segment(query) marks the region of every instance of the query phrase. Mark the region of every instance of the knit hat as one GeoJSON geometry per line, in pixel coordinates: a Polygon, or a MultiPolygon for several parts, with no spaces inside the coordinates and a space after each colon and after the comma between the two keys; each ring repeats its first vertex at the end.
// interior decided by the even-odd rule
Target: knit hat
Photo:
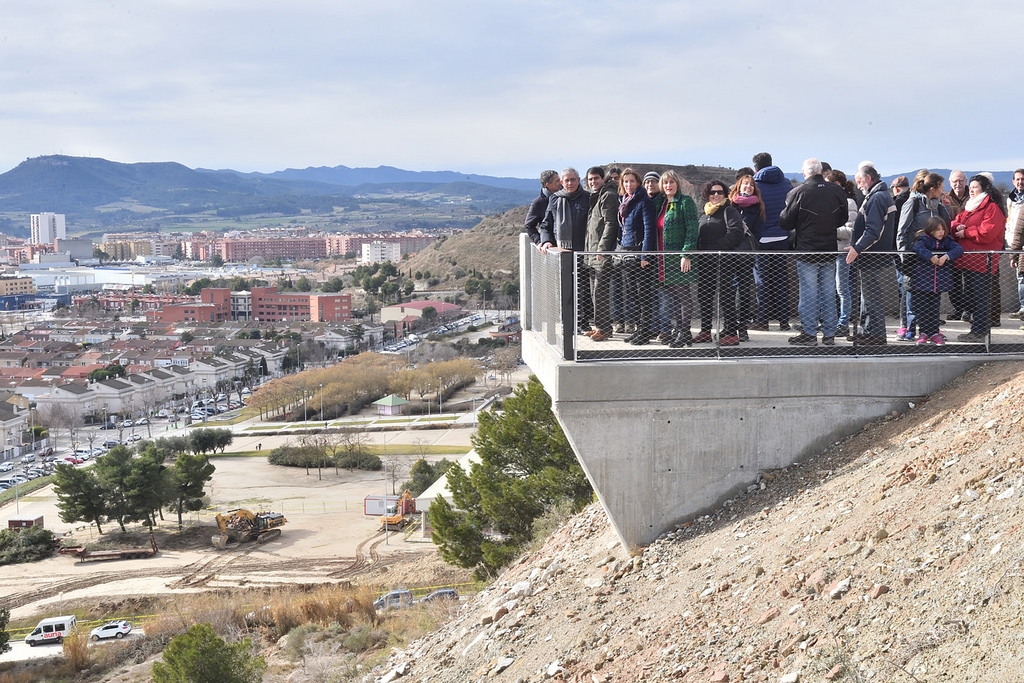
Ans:
{"type": "Polygon", "coordinates": [[[651,172],[646,173],[643,178],[643,183],[649,180],[653,180],[656,182],[660,182],[660,174],[654,171],[649,171],[651,172]]]}

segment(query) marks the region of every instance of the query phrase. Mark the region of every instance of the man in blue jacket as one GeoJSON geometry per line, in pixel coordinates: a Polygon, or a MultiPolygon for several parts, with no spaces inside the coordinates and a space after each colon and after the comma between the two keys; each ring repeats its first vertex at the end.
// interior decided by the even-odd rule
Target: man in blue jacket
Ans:
{"type": "MultiPolygon", "coordinates": [[[[754,179],[765,207],[765,218],[757,248],[759,252],[790,251],[792,247],[789,233],[780,226],[779,218],[792,185],[780,168],[773,164],[772,156],[765,151],[753,156],[755,174],[754,179]]],[[[755,258],[754,273],[757,307],[755,319],[748,329],[767,331],[769,319],[778,319],[780,330],[790,330],[789,319],[792,314],[790,306],[788,268],[788,256],[759,254],[755,258]]]]}
{"type": "Polygon", "coordinates": [[[872,165],[864,165],[856,172],[855,181],[866,196],[854,225],[851,244],[847,249],[846,262],[856,268],[860,276],[862,304],[866,318],[862,333],[853,333],[848,339],[856,344],[875,346],[887,344],[884,308],[883,279],[893,266],[891,256],[884,253],[892,242],[895,229],[896,207],[886,183],[882,181],[877,170],[872,165]]]}

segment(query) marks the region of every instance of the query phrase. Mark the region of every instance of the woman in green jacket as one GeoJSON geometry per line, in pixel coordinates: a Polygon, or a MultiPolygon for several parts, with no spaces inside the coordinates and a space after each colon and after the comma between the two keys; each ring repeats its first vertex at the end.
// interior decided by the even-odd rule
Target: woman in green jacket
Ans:
{"type": "Polygon", "coordinates": [[[661,174],[660,182],[662,191],[655,199],[659,240],[658,251],[683,252],[680,256],[666,255],[659,259],[658,280],[661,286],[667,308],[666,315],[677,319],[668,347],[679,348],[692,345],[693,341],[690,328],[693,312],[691,283],[696,281],[696,270],[692,254],[697,248],[698,220],[695,201],[682,191],[680,179],[673,169],[661,174]]]}

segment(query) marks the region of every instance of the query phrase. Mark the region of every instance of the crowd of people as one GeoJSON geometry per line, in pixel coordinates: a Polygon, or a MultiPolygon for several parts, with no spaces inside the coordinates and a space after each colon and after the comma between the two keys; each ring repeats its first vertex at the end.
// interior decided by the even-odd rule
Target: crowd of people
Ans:
{"type": "Polygon", "coordinates": [[[860,163],[851,181],[845,173],[811,157],[802,164],[803,183],[793,185],[766,151],[753,156],[753,166],[738,170],[732,183],[713,178],[700,188],[700,205],[683,190],[684,182],[674,170],[642,174],[631,168],[592,166],[583,179],[573,167],[540,174],[541,192],[528,209],[524,230],[539,251],[585,252],[579,265],[576,332],[600,343],[622,333],[629,344],[645,345],[655,341],[677,348],[713,342],[732,347],[749,340],[749,331],[768,331],[773,321],[782,332],[797,327],[789,344],[807,346],[834,345],[836,336],[863,346],[886,345],[886,278],[894,278],[899,294],[898,341],[943,346],[941,295],[949,296],[948,318],[972,323],[957,342],[985,343],[991,327],[1000,325],[999,253],[1009,248],[1008,262],[1016,270],[1019,304],[1011,319],[1024,316],[1024,259],[1018,258],[1024,242],[1024,168],[1014,171],[1013,188],[1005,198],[987,172],[968,177],[955,169],[948,180],[924,168],[912,179],[899,175],[890,188],[870,161],[860,163]],[[795,316],[791,294],[794,259],[797,296],[795,316]],[[694,317],[700,318],[699,330],[693,334],[694,317]]]}

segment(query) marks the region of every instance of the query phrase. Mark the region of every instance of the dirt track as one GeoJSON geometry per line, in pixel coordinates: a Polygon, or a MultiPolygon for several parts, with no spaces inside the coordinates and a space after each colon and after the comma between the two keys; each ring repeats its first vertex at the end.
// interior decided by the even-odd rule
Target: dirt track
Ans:
{"type": "MultiPolygon", "coordinates": [[[[33,564],[5,567],[0,579],[0,591],[15,620],[50,612],[62,599],[66,605],[79,600],[134,595],[194,592],[212,588],[338,581],[415,556],[435,552],[430,542],[411,542],[392,532],[387,540],[378,530],[379,518],[362,515],[363,496],[385,492],[381,473],[324,470],[320,479],[316,471],[268,465],[264,458],[213,457],[217,470],[209,490],[215,510],[189,516],[188,525],[207,525],[191,531],[186,541],[165,545],[157,556],[147,559],[80,563],[67,556],[58,556],[33,564]],[[264,545],[253,544],[215,551],[208,540],[215,532],[213,514],[234,507],[283,511],[289,520],[280,538],[264,545]]],[[[56,498],[50,486],[20,500],[20,516],[44,516],[46,526],[59,534],[77,529],[76,537],[87,542],[98,538],[94,528],[60,522],[55,510],[56,498]]],[[[174,521],[168,517],[163,528],[174,529],[174,521]]],[[[5,517],[14,516],[14,509],[4,509],[5,517]]],[[[117,525],[108,525],[103,531],[110,533],[117,525]]],[[[461,430],[467,440],[471,430],[461,430]]]]}

